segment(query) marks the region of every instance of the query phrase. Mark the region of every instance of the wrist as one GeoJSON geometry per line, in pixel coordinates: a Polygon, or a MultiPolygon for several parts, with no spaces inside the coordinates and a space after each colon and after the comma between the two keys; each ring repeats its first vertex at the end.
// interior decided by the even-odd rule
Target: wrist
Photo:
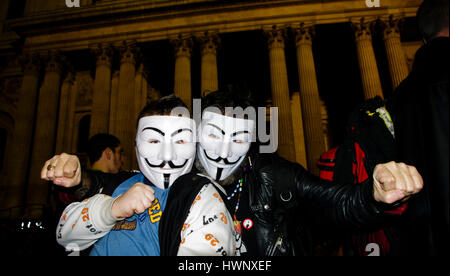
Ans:
{"type": "Polygon", "coordinates": [[[115,216],[112,211],[112,207],[117,197],[115,198],[108,196],[101,195],[105,197],[102,201],[98,208],[99,212],[99,216],[101,217],[102,227],[104,227],[107,229],[113,227],[117,222],[121,220],[121,219],[115,216]]]}
{"type": "Polygon", "coordinates": [[[120,210],[120,208],[117,203],[118,203],[119,198],[121,198],[121,195],[120,195],[116,197],[115,197],[111,205],[111,209],[110,207],[111,213],[111,217],[112,217],[117,221],[122,220],[125,218],[121,215],[120,210]]]}

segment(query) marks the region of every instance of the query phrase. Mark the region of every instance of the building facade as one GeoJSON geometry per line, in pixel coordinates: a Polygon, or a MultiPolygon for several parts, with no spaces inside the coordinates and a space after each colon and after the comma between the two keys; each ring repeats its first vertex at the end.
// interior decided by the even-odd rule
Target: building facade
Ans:
{"type": "Polygon", "coordinates": [[[336,143],[331,126],[341,112],[360,100],[389,94],[408,75],[414,54],[421,44],[414,32],[414,18],[421,0],[380,0],[380,7],[370,6],[366,0],[280,0],[276,1],[158,0],[41,0],[7,0],[0,3],[0,216],[39,218],[50,203],[51,185],[39,179],[42,164],[56,153],[66,152],[83,155],[86,140],[95,133],[104,132],[116,135],[121,141],[126,153],[124,169],[137,169],[134,151],[135,122],[139,111],[147,101],[174,92],[192,109],[192,100],[232,83],[243,83],[256,93],[260,106],[278,106],[278,153],[286,159],[298,162],[317,174],[316,163],[320,155],[336,143]]]}

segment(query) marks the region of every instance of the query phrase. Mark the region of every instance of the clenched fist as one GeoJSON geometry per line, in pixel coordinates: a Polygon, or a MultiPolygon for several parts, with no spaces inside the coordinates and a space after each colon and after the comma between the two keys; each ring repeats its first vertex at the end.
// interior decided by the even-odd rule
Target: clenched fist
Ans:
{"type": "Polygon", "coordinates": [[[155,198],[154,194],[154,190],[149,186],[142,183],[136,183],[126,192],[118,197],[114,202],[112,206],[112,215],[117,218],[122,219],[130,217],[135,214],[140,214],[142,213],[151,206],[155,198]]]}
{"type": "Polygon", "coordinates": [[[41,171],[41,179],[49,181],[53,181],[54,185],[62,186],[67,188],[76,186],[80,184],[81,180],[81,166],[78,157],[75,155],[71,155],[64,153],[60,155],[56,155],[45,163],[41,171]]]}
{"type": "Polygon", "coordinates": [[[374,198],[379,202],[390,204],[400,201],[405,201],[412,195],[418,193],[423,187],[423,179],[415,167],[400,163],[391,162],[384,164],[380,164],[376,166],[373,174],[374,182],[374,198]]]}

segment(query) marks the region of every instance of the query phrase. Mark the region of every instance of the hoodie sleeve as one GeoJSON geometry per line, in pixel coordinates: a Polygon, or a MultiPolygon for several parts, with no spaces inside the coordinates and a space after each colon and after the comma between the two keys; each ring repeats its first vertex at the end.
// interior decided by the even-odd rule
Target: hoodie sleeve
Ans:
{"type": "Polygon", "coordinates": [[[75,202],[66,207],[59,221],[56,231],[57,242],[69,251],[76,251],[83,250],[91,246],[99,239],[106,235],[114,226],[118,220],[112,215],[111,210],[113,202],[117,199],[103,194],[99,194],[80,202],[75,202]]]}

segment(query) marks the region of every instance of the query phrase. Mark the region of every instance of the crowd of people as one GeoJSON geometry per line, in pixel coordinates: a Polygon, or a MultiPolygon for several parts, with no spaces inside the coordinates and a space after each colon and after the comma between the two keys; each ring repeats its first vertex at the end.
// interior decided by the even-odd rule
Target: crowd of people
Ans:
{"type": "MultiPolygon", "coordinates": [[[[449,231],[448,124],[448,0],[425,0],[419,9],[417,19],[426,44],[417,52],[413,70],[395,92],[393,98],[384,101],[386,107],[377,111],[384,116],[388,135],[392,135],[392,152],[383,159],[367,157],[366,177],[357,183],[345,178],[324,179],[310,173],[299,164],[285,160],[274,153],[260,153],[256,137],[257,129],[255,119],[240,111],[255,107],[253,101],[238,90],[222,90],[211,93],[203,98],[201,120],[196,122],[184,103],[174,95],[163,97],[147,104],[138,116],[135,145],[139,171],[128,172],[120,169],[123,158],[119,139],[107,134],[94,135],[89,142],[91,169],[84,169],[76,155],[57,154],[43,165],[41,177],[63,188],[59,194],[64,206],[56,231],[56,241],[69,251],[81,251],[93,256],[107,255],[194,256],[275,256],[314,255],[322,237],[313,229],[328,229],[337,233],[389,227],[391,235],[385,238],[397,248],[383,253],[393,255],[445,255],[449,231]]],[[[364,247],[381,241],[375,239],[359,245],[364,247]]]]}

